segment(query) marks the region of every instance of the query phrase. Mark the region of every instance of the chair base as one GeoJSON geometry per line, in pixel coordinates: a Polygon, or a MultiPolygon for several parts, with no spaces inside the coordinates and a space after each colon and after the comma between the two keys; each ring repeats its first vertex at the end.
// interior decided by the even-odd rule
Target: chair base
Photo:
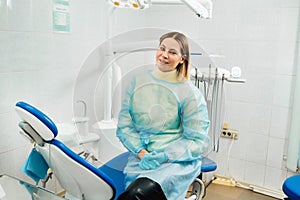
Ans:
{"type": "Polygon", "coordinates": [[[185,198],[185,200],[202,200],[204,194],[205,188],[205,186],[202,180],[198,178],[196,178],[192,184],[191,183],[190,190],[187,192],[190,193],[189,197],[185,198]]]}

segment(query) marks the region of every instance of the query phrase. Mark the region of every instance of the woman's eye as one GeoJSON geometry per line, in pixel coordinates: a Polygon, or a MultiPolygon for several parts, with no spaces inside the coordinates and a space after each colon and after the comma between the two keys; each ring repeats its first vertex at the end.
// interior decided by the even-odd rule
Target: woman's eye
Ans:
{"type": "Polygon", "coordinates": [[[162,51],[166,50],[165,49],[165,48],[161,46],[158,48],[162,51]]]}
{"type": "Polygon", "coordinates": [[[173,55],[176,55],[178,53],[174,51],[170,51],[169,53],[173,55]]]}

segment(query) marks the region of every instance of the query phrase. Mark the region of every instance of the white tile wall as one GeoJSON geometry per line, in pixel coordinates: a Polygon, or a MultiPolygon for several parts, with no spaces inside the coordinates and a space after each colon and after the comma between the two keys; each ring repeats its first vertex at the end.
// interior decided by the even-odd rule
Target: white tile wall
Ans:
{"type": "Polygon", "coordinates": [[[267,166],[273,167],[279,169],[281,169],[283,163],[284,149],[284,139],[282,139],[274,138],[270,137],[268,146],[267,161],[267,163],[266,161],[267,166]]]}
{"type": "Polygon", "coordinates": [[[292,100],[293,95],[291,95],[294,88],[292,84],[293,82],[294,76],[281,76],[279,75],[276,79],[274,87],[275,92],[274,95],[273,99],[273,103],[275,106],[290,107],[292,100]]]}
{"type": "Polygon", "coordinates": [[[283,183],[286,178],[286,173],[279,169],[280,168],[270,167],[266,167],[266,171],[264,183],[265,187],[269,188],[276,189],[280,190],[283,183]]]}
{"type": "Polygon", "coordinates": [[[295,75],[296,72],[295,71],[296,68],[294,67],[295,57],[295,50],[298,45],[299,47],[299,42],[291,41],[291,42],[282,40],[284,41],[278,41],[278,46],[276,55],[273,57],[279,58],[278,60],[277,58],[276,69],[275,71],[280,75],[295,75]]]}
{"type": "MultiPolygon", "coordinates": [[[[218,167],[217,174],[232,176],[240,180],[267,187],[279,189],[287,174],[282,158],[286,151],[286,142],[288,135],[290,119],[290,106],[295,70],[295,50],[300,41],[297,39],[299,19],[299,10],[300,4],[298,0],[282,1],[278,0],[252,1],[242,0],[214,1],[213,19],[209,20],[199,19],[187,8],[183,6],[155,6],[144,11],[122,10],[116,10],[112,18],[113,23],[111,36],[134,29],[144,27],[157,27],[181,31],[198,42],[210,53],[224,55],[226,57],[215,61],[222,67],[229,69],[233,66],[241,66],[243,77],[247,79],[246,84],[234,84],[226,83],[226,109],[225,120],[229,122],[231,128],[239,129],[239,139],[233,143],[228,162],[227,158],[230,142],[222,139],[220,143],[220,152],[215,156],[218,167]],[[231,167],[229,172],[227,166],[231,167]]],[[[17,125],[18,119],[13,109],[13,105],[20,100],[30,101],[50,115],[57,122],[70,121],[73,114],[72,105],[74,84],[81,66],[92,50],[102,43],[106,38],[108,18],[106,14],[109,8],[105,0],[70,0],[71,31],[67,34],[52,33],[52,1],[27,0],[0,0],[0,136],[0,173],[9,173],[23,176],[19,169],[24,160],[26,150],[30,151],[30,145],[24,145],[23,139],[17,134],[18,130],[17,125]]]]}
{"type": "Polygon", "coordinates": [[[245,182],[250,183],[261,186],[264,185],[264,182],[266,170],[266,166],[264,164],[260,164],[251,162],[246,162],[245,173],[245,182]]]}
{"type": "Polygon", "coordinates": [[[272,113],[270,127],[270,136],[273,137],[284,139],[287,138],[289,131],[289,124],[291,117],[291,113],[290,109],[282,107],[275,107],[275,105],[272,109],[272,113]]]}
{"type": "Polygon", "coordinates": [[[240,159],[230,158],[229,161],[229,171],[227,176],[229,177],[233,177],[235,180],[244,181],[245,181],[245,176],[244,178],[245,173],[246,161],[244,159],[240,159]]]}
{"type": "Polygon", "coordinates": [[[246,160],[255,163],[259,164],[264,165],[267,157],[267,153],[268,147],[266,144],[268,144],[268,136],[259,134],[254,132],[249,131],[248,133],[251,134],[252,137],[249,138],[246,148],[246,160]]]}

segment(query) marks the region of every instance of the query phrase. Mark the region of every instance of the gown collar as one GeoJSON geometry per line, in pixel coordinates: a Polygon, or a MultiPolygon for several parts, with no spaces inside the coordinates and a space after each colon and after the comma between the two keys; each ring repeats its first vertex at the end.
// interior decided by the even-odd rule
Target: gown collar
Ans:
{"type": "Polygon", "coordinates": [[[177,74],[177,70],[176,69],[172,71],[168,72],[163,72],[159,70],[157,66],[156,66],[152,73],[153,76],[159,79],[164,80],[170,82],[179,82],[177,74]]]}

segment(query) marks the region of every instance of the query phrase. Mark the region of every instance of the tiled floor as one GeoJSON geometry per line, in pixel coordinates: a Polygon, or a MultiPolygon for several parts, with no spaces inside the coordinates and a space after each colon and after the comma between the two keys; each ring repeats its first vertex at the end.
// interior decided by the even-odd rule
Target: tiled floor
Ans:
{"type": "Polygon", "coordinates": [[[233,187],[215,184],[211,184],[207,187],[206,194],[206,195],[203,200],[276,200],[278,199],[274,198],[260,194],[257,193],[246,189],[244,189],[237,187],[233,187]]]}

